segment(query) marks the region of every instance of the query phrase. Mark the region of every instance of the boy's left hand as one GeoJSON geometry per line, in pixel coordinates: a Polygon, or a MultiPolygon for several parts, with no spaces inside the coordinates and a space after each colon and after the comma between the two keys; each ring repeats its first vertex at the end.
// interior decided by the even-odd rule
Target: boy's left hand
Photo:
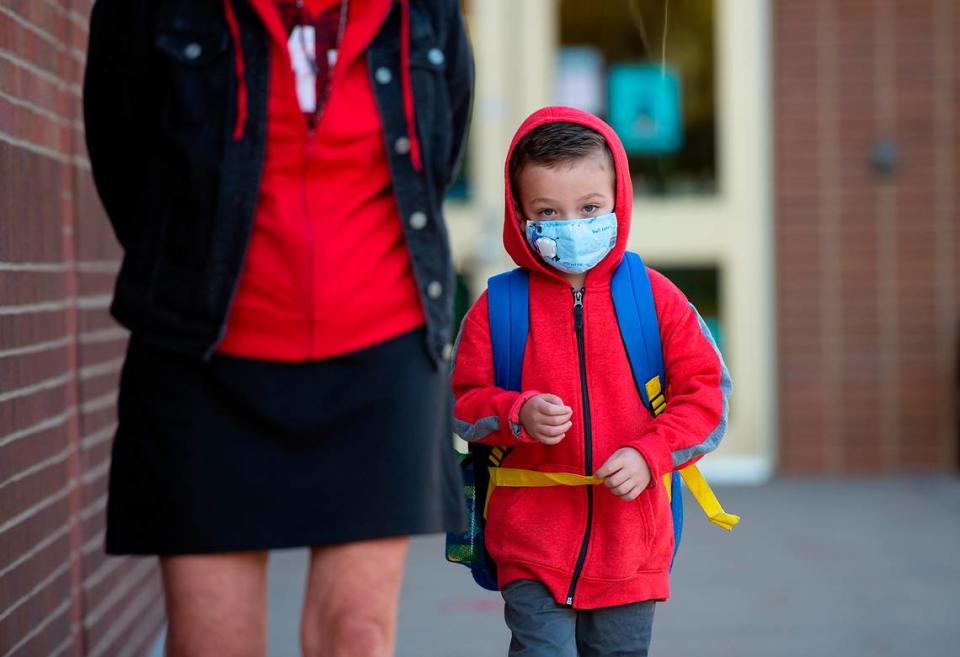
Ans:
{"type": "Polygon", "coordinates": [[[642,455],[635,449],[631,447],[623,447],[614,452],[608,460],[595,472],[596,476],[604,479],[604,484],[615,495],[626,501],[631,501],[636,499],[650,483],[651,475],[648,465],[642,455]]]}

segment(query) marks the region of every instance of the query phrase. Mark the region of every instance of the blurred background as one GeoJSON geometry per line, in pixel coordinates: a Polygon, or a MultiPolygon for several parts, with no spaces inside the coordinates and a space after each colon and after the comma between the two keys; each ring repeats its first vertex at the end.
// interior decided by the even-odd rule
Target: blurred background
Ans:
{"type": "MultiPolygon", "coordinates": [[[[713,529],[691,508],[674,580],[674,598],[659,609],[652,655],[956,655],[960,649],[960,569],[955,556],[960,547],[960,419],[957,408],[960,332],[960,187],[960,2],[939,0],[466,0],[464,5],[477,61],[476,100],[467,161],[446,209],[459,277],[459,313],[483,290],[487,276],[511,266],[502,248],[503,161],[512,133],[528,113],[545,104],[571,104],[599,114],[615,127],[628,149],[635,188],[631,248],[674,280],[698,307],[716,334],[735,382],[728,438],[701,466],[729,510],[745,518],[731,535],[713,529]]],[[[105,496],[118,376],[127,338],[106,313],[121,254],[98,202],[84,149],[80,94],[90,0],[0,0],[0,655],[159,655],[164,614],[155,559],[107,558],[102,552],[105,496]]],[[[415,540],[401,606],[400,656],[481,657],[506,654],[501,602],[473,585],[464,569],[443,562],[441,538],[415,540]]],[[[304,555],[295,551],[275,554],[271,573],[271,655],[294,655],[304,555]]]]}

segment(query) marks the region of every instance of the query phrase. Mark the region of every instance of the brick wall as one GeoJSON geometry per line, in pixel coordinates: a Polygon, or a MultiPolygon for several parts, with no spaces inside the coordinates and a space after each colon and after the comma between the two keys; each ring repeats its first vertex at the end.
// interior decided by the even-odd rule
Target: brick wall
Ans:
{"type": "Polygon", "coordinates": [[[960,299],[958,154],[960,150],[960,5],[953,0],[773,0],[776,258],[777,266],[780,447],[780,468],[787,473],[859,473],[954,470],[957,464],[956,373],[960,299]],[[869,168],[871,146],[877,138],[895,141],[900,165],[892,178],[879,175],[869,168]]]}
{"type": "Polygon", "coordinates": [[[108,317],[107,308],[120,253],[97,200],[83,143],[80,89],[91,0],[0,0],[0,657],[76,655],[143,655],[164,621],[155,559],[107,558],[102,551],[106,483],[115,418],[116,387],[127,335],[108,317]]]}

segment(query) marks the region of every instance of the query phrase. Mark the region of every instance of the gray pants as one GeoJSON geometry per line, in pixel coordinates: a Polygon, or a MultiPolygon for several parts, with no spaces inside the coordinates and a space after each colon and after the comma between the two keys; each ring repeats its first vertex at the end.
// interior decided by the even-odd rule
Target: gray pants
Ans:
{"type": "Polygon", "coordinates": [[[654,600],[592,610],[576,610],[556,603],[545,586],[536,581],[520,580],[509,584],[501,591],[505,602],[505,620],[512,634],[508,657],[646,657],[650,643],[655,606],[654,600]]]}

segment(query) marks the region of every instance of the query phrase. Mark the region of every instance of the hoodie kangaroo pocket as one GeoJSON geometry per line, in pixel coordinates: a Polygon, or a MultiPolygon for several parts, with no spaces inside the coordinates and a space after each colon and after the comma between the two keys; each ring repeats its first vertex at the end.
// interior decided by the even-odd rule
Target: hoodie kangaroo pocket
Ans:
{"type": "Polygon", "coordinates": [[[655,489],[647,488],[638,497],[636,501],[639,508],[643,526],[643,544],[645,549],[645,553],[649,553],[655,533],[657,518],[654,506],[655,494],[655,489]]]}
{"type": "Polygon", "coordinates": [[[639,572],[651,568],[651,543],[654,532],[655,517],[652,512],[650,491],[644,491],[636,500],[624,501],[602,486],[596,490],[594,520],[590,538],[589,552],[584,574],[592,579],[613,581],[631,579],[639,572]]]}
{"type": "Polygon", "coordinates": [[[673,552],[673,525],[670,507],[665,492],[661,487],[648,489],[637,498],[644,520],[644,547],[642,556],[637,567],[637,572],[652,571],[662,571],[669,566],[673,552]]]}
{"type": "Polygon", "coordinates": [[[572,570],[583,534],[586,518],[586,491],[581,487],[554,486],[538,488],[518,488],[498,487],[494,492],[489,505],[485,537],[486,549],[495,561],[518,561],[540,565],[559,570],[572,570]]]}

